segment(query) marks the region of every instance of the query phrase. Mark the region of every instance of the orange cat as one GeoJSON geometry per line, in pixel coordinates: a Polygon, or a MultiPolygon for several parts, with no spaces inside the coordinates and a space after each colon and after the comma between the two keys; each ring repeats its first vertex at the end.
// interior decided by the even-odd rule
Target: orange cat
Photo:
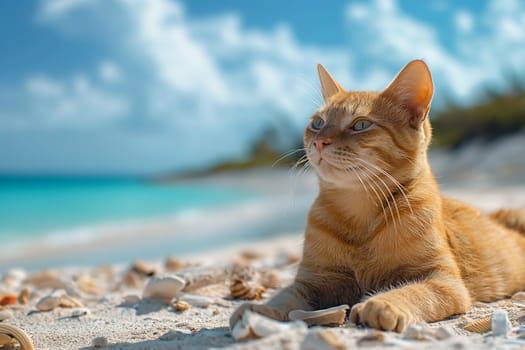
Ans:
{"type": "Polygon", "coordinates": [[[351,321],[386,330],[403,331],[409,324],[442,320],[452,315],[466,312],[474,301],[488,302],[506,297],[519,290],[525,290],[525,210],[508,210],[486,215],[464,203],[441,196],[427,159],[427,149],[432,135],[428,115],[433,92],[432,77],[424,61],[416,60],[409,63],[383,92],[346,92],[320,64],[318,70],[325,104],[314,115],[305,131],[304,142],[306,153],[319,178],[319,193],[309,212],[305,236],[303,257],[294,283],[277,294],[264,305],[244,304],[231,316],[230,325],[234,325],[246,308],[279,320],[288,320],[288,312],[295,309],[313,310],[343,304],[353,305],[350,316],[351,321]]]}

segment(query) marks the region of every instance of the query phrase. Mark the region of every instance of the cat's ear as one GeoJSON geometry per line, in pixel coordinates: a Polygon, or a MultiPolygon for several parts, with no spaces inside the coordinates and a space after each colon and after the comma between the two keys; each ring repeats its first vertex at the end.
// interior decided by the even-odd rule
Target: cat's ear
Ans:
{"type": "Polygon", "coordinates": [[[334,95],[340,92],[344,92],[344,90],[341,86],[328,72],[321,64],[317,65],[318,74],[321,86],[322,93],[324,101],[326,102],[334,95]]]}
{"type": "Polygon", "coordinates": [[[417,128],[421,125],[422,121],[427,117],[433,95],[434,89],[431,74],[427,65],[421,60],[413,60],[404,67],[386,89],[383,94],[392,97],[401,103],[410,113],[410,118],[409,122],[412,127],[417,128]]]}

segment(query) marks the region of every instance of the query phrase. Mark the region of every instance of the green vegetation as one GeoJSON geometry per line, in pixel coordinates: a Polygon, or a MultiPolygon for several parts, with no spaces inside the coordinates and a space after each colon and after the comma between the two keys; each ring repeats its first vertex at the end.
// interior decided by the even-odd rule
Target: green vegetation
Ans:
{"type": "Polygon", "coordinates": [[[484,141],[491,141],[503,136],[518,132],[525,129],[525,87],[518,83],[513,85],[509,92],[504,93],[488,92],[482,102],[468,107],[451,106],[433,115],[432,121],[433,129],[433,146],[456,149],[476,139],[484,141]]]}

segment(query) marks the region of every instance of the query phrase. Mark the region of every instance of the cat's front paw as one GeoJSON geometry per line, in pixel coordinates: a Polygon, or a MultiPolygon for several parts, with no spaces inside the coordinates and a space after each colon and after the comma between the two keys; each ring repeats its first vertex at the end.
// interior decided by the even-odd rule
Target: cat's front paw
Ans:
{"type": "Polygon", "coordinates": [[[379,299],[372,298],[364,302],[360,303],[354,305],[351,311],[350,318],[351,321],[357,324],[364,324],[374,328],[389,331],[403,332],[409,324],[413,322],[411,315],[395,305],[387,301],[379,299]]]}
{"type": "Polygon", "coordinates": [[[230,318],[229,322],[231,330],[235,325],[242,317],[245,311],[249,310],[262,315],[278,321],[288,321],[287,314],[276,308],[261,304],[246,303],[239,306],[234,312],[230,318]]]}

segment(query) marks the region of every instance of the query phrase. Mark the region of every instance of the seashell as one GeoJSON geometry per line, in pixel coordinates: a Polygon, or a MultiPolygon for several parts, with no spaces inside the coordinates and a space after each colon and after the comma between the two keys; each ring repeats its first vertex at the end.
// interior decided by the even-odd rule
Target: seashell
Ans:
{"type": "Polygon", "coordinates": [[[264,256],[261,253],[253,250],[245,250],[240,253],[241,258],[247,260],[251,260],[260,259],[264,256]]]}
{"type": "Polygon", "coordinates": [[[157,271],[153,268],[147,265],[144,261],[140,260],[138,260],[133,263],[131,270],[141,275],[150,277],[155,275],[157,271]]]}
{"type": "Polygon", "coordinates": [[[181,312],[188,310],[190,307],[190,306],[187,302],[183,301],[177,301],[171,305],[173,306],[173,307],[176,311],[181,312]]]}
{"type": "Polygon", "coordinates": [[[263,287],[267,288],[276,289],[280,288],[281,286],[281,279],[278,274],[272,271],[261,271],[260,274],[260,281],[263,287]]]}
{"type": "Polygon", "coordinates": [[[308,333],[301,344],[300,350],[345,350],[346,346],[341,342],[333,331],[329,330],[320,330],[316,331],[312,331],[308,333]]]}
{"type": "Polygon", "coordinates": [[[93,339],[91,343],[93,348],[99,348],[106,347],[109,343],[107,338],[105,337],[97,337],[93,339]]]}
{"type": "Polygon", "coordinates": [[[219,299],[211,297],[204,296],[185,293],[178,293],[176,297],[178,301],[182,301],[186,302],[191,305],[197,307],[206,308],[212,305],[228,306],[219,299]]]}
{"type": "Polygon", "coordinates": [[[4,306],[7,305],[13,305],[17,304],[17,296],[13,294],[9,294],[5,295],[0,298],[0,305],[4,306]]]}
{"type": "Polygon", "coordinates": [[[25,287],[20,292],[18,296],[18,302],[23,305],[27,305],[29,302],[29,297],[30,293],[29,288],[25,287]]]}
{"type": "Polygon", "coordinates": [[[89,294],[96,294],[102,291],[98,288],[97,288],[95,279],[88,275],[84,274],[78,277],[76,281],[81,291],[82,291],[89,294]]]}
{"type": "Polygon", "coordinates": [[[8,309],[2,309],[4,310],[0,310],[0,322],[1,322],[8,319],[13,318],[13,313],[8,309]]]}
{"type": "Polygon", "coordinates": [[[377,347],[383,345],[385,342],[385,336],[382,332],[376,331],[372,331],[370,332],[364,336],[358,339],[356,343],[359,347],[372,347],[370,346],[377,347]]]}
{"type": "Polygon", "coordinates": [[[206,286],[225,282],[229,276],[230,272],[227,268],[219,267],[197,267],[183,270],[178,272],[177,275],[181,277],[186,281],[186,285],[183,289],[184,292],[190,292],[206,286]]]}
{"type": "Polygon", "coordinates": [[[306,331],[307,325],[302,321],[295,321],[286,323],[273,320],[259,314],[246,310],[240,320],[234,326],[231,333],[233,338],[239,341],[244,341],[252,339],[262,338],[266,336],[283,332],[295,330],[306,331]]]}
{"type": "Polygon", "coordinates": [[[167,271],[172,272],[177,271],[188,266],[188,263],[187,263],[183,261],[179,258],[174,256],[170,256],[172,257],[168,257],[165,261],[164,266],[167,271]]]}
{"type": "Polygon", "coordinates": [[[293,321],[296,320],[301,320],[305,322],[308,326],[319,325],[340,325],[344,323],[347,313],[349,306],[345,304],[334,307],[320,310],[312,311],[301,310],[299,309],[290,311],[288,315],[289,319],[293,321]]]}
{"type": "Polygon", "coordinates": [[[525,302],[525,291],[521,291],[516,293],[511,297],[512,300],[517,301],[525,302]]]}
{"type": "Polygon", "coordinates": [[[90,310],[86,308],[79,308],[74,310],[73,310],[71,314],[71,317],[75,317],[73,318],[85,316],[90,314],[90,310]]]}
{"type": "Polygon", "coordinates": [[[10,343],[12,339],[16,340],[20,345],[20,349],[25,350],[34,350],[34,346],[32,341],[30,337],[21,329],[15,326],[8,324],[0,324],[0,345],[6,345],[10,343]],[[3,343],[9,338],[10,338],[8,343],[3,343]]]}
{"type": "Polygon", "coordinates": [[[145,288],[143,292],[143,298],[150,298],[159,299],[168,304],[176,294],[183,289],[186,284],[186,281],[180,277],[176,275],[164,275],[166,276],[155,277],[151,278],[145,288]]]}
{"type": "Polygon", "coordinates": [[[233,298],[247,300],[258,300],[262,298],[262,294],[266,291],[264,287],[255,285],[253,282],[251,283],[238,279],[236,279],[231,282],[230,287],[230,291],[233,298]]]}
{"type": "Polygon", "coordinates": [[[60,297],[60,301],[59,306],[65,308],[73,308],[77,307],[82,308],[83,306],[83,304],[71,297],[66,294],[65,294],[60,297]]]}
{"type": "Polygon", "coordinates": [[[40,289],[65,289],[70,286],[61,279],[59,271],[54,270],[41,270],[43,271],[36,272],[30,275],[24,280],[23,284],[30,284],[40,289]]]}
{"type": "Polygon", "coordinates": [[[59,306],[61,302],[61,297],[52,295],[48,295],[39,300],[37,304],[36,303],[36,308],[40,311],[49,311],[53,310],[59,306]]]}
{"type": "Polygon", "coordinates": [[[485,333],[491,330],[491,324],[492,316],[488,316],[486,317],[485,317],[469,323],[463,327],[466,330],[472,332],[481,333],[485,333]]]}
{"type": "Polygon", "coordinates": [[[502,309],[498,309],[493,312],[491,321],[492,335],[495,336],[507,336],[511,328],[511,324],[508,315],[507,311],[502,309]]]}

